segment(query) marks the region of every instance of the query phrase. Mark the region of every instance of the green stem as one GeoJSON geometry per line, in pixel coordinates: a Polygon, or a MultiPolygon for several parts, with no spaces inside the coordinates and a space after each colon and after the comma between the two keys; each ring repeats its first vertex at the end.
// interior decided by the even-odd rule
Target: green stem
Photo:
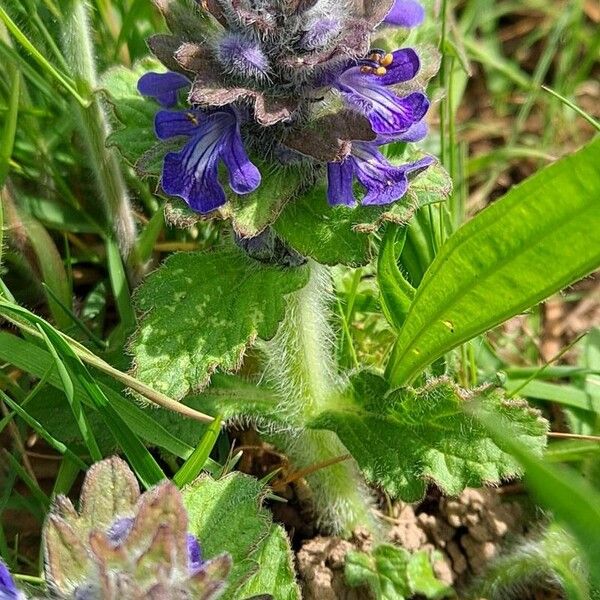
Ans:
{"type": "MultiPolygon", "coordinates": [[[[294,416],[300,423],[305,422],[334,402],[339,395],[342,382],[336,372],[334,338],[330,325],[331,283],[328,268],[311,262],[311,277],[307,286],[289,298],[287,314],[275,338],[263,346],[267,361],[267,374],[282,400],[281,409],[294,416]]],[[[348,459],[315,471],[306,478],[311,488],[319,526],[326,531],[348,535],[359,526],[364,526],[373,531],[377,531],[377,524],[371,510],[372,498],[354,460],[348,459]]],[[[275,443],[284,449],[297,470],[323,464],[349,453],[334,432],[304,429],[297,432],[273,436],[275,443]]]]}
{"type": "Polygon", "coordinates": [[[110,132],[109,122],[99,99],[94,93],[97,88],[97,77],[87,10],[87,3],[83,0],[69,0],[63,9],[64,17],[61,22],[63,50],[77,89],[82,96],[90,99],[90,106],[72,105],[77,116],[89,159],[89,165],[95,174],[99,195],[103,203],[108,226],[113,230],[122,253],[127,257],[135,246],[135,223],[119,162],[114,151],[106,147],[106,140],[110,132]]]}

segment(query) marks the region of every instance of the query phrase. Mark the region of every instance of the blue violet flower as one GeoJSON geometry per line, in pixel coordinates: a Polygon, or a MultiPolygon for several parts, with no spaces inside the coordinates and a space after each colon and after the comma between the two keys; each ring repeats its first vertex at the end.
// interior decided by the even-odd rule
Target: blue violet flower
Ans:
{"type": "Polygon", "coordinates": [[[164,193],[182,198],[194,211],[208,214],[226,203],[228,195],[220,178],[227,170],[230,190],[239,195],[249,194],[261,185],[261,175],[246,149],[269,165],[291,168],[305,168],[311,180],[327,171],[329,184],[328,201],[332,204],[356,205],[352,182],[355,177],[366,190],[362,205],[386,205],[405,196],[410,176],[433,164],[431,157],[399,166],[389,164],[378,147],[398,141],[411,142],[422,139],[428,131],[424,119],[430,105],[424,90],[425,80],[408,84],[420,71],[421,59],[412,47],[389,52],[370,47],[379,27],[416,27],[424,19],[424,8],[415,0],[374,0],[343,3],[326,0],[288,0],[280,2],[237,2],[208,0],[197,3],[196,30],[165,2],[157,2],[173,34],[150,37],[148,46],[169,72],[144,74],[137,85],[140,93],[157,101],[164,108],[155,115],[155,133],[160,140],[175,143],[183,137],[181,150],[165,153],[161,182],[164,193]],[[184,88],[187,94],[183,111],[175,108],[184,88]]]}

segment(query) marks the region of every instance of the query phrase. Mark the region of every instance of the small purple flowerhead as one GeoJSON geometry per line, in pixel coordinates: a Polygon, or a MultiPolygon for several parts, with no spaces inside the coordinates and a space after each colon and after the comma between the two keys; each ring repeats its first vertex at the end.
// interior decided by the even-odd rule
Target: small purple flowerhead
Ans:
{"type": "Polygon", "coordinates": [[[46,562],[46,579],[51,592],[58,597],[80,600],[96,600],[100,598],[127,598],[131,600],[181,598],[215,599],[224,587],[232,563],[228,555],[221,555],[209,561],[202,561],[199,542],[187,531],[188,519],[179,490],[169,482],[163,483],[141,495],[133,473],[122,460],[114,457],[96,464],[88,472],[82,488],[80,512],[76,511],[68,499],[58,496],[44,525],[43,539],[46,562]]]}
{"type": "Polygon", "coordinates": [[[269,62],[258,41],[249,38],[242,34],[236,33],[228,33],[219,40],[216,46],[216,57],[221,66],[234,78],[238,79],[253,78],[258,80],[263,79],[267,76],[269,68],[269,62]]]}

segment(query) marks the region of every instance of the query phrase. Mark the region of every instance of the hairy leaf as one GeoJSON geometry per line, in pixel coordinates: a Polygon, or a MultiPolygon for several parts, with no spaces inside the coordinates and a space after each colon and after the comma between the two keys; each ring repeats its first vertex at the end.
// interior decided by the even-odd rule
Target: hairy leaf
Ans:
{"type": "Polygon", "coordinates": [[[308,272],[306,268],[285,269],[260,263],[249,258],[236,248],[224,248],[212,252],[184,253],[173,255],[141,285],[134,300],[140,315],[140,325],[131,342],[136,377],[157,389],[177,399],[206,385],[212,372],[218,367],[225,371],[237,370],[247,346],[258,336],[268,341],[275,333],[285,311],[285,295],[302,287],[307,282],[308,272]]]}
{"type": "Polygon", "coordinates": [[[471,396],[444,379],[433,382],[422,390],[398,389],[388,393],[385,381],[375,373],[363,372],[353,380],[352,394],[339,400],[340,405],[330,408],[315,417],[310,427],[334,430],[358,463],[369,481],[381,486],[392,495],[401,497],[404,501],[416,501],[423,497],[428,482],[434,482],[441,490],[450,495],[458,494],[466,487],[477,487],[487,483],[497,483],[520,473],[518,463],[508,454],[495,444],[485,427],[465,411],[465,407],[473,403],[478,403],[497,418],[505,418],[510,424],[512,437],[521,441],[539,455],[545,446],[547,423],[522,400],[505,400],[498,390],[471,396]]]}
{"type": "Polygon", "coordinates": [[[600,230],[600,208],[598,202],[600,194],[600,138],[582,150],[540,171],[482,212],[453,235],[442,248],[420,284],[388,366],[388,376],[395,386],[410,381],[426,367],[449,350],[528,308],[597,268],[600,264],[600,245],[593,233],[600,230]]]}
{"type": "Polygon", "coordinates": [[[258,571],[262,547],[269,534],[272,525],[270,514],[262,506],[264,491],[262,484],[252,477],[236,472],[216,481],[205,475],[183,489],[182,493],[189,520],[188,528],[200,541],[204,558],[211,558],[227,551],[232,557],[233,567],[228,582],[228,587],[222,599],[238,598],[237,590],[258,571]]]}
{"type": "Polygon", "coordinates": [[[296,582],[293,564],[293,557],[286,531],[279,525],[273,525],[268,537],[262,543],[257,556],[259,567],[258,571],[247,582],[237,594],[235,598],[246,599],[257,596],[268,595],[275,600],[300,600],[300,590],[296,582]]]}
{"type": "Polygon", "coordinates": [[[354,208],[342,206],[331,207],[327,202],[325,185],[318,185],[298,199],[288,203],[274,226],[278,234],[297,251],[323,264],[331,265],[342,264],[357,266],[366,264],[371,257],[368,233],[376,232],[385,221],[404,225],[410,219],[416,209],[425,205],[445,200],[452,188],[448,175],[440,165],[434,165],[426,171],[420,174],[413,180],[405,197],[395,203],[384,206],[362,206],[354,208]]]}

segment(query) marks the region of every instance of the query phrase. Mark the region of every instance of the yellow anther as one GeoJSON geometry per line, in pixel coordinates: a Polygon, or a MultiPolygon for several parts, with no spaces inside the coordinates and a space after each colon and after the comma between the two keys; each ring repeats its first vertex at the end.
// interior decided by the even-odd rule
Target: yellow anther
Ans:
{"type": "Polygon", "coordinates": [[[190,122],[191,121],[195,126],[198,125],[199,122],[197,117],[193,113],[189,112],[186,114],[186,116],[190,122]]]}
{"type": "Polygon", "coordinates": [[[360,70],[361,70],[361,73],[366,74],[372,74],[374,70],[372,67],[366,66],[362,66],[360,70]]]}
{"type": "Polygon", "coordinates": [[[385,67],[381,66],[375,70],[375,74],[379,76],[383,76],[387,74],[387,70],[385,67]]]}
{"type": "Polygon", "coordinates": [[[389,53],[388,53],[380,59],[380,64],[384,67],[388,67],[392,64],[394,59],[393,54],[389,53]]]}

